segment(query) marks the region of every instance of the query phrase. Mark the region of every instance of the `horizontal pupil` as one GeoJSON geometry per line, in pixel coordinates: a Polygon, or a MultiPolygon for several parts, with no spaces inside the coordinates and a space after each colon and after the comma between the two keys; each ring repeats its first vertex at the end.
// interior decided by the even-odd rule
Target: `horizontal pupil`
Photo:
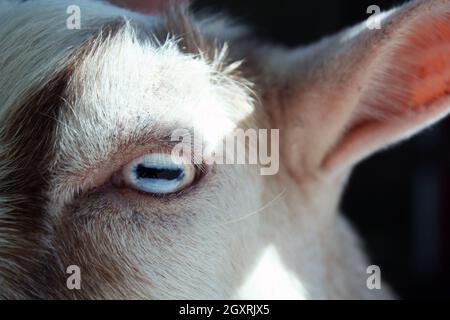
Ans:
{"type": "Polygon", "coordinates": [[[138,165],[136,171],[137,175],[139,179],[155,179],[172,180],[179,179],[183,172],[181,169],[162,169],[145,167],[144,165],[138,165]]]}

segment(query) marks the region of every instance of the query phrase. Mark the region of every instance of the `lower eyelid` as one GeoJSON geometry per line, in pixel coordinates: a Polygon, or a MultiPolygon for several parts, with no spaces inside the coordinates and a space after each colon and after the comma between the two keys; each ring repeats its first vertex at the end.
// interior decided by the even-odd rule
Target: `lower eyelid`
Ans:
{"type": "Polygon", "coordinates": [[[113,186],[121,188],[125,186],[125,182],[123,178],[123,176],[120,171],[114,173],[111,178],[111,182],[113,186]]]}
{"type": "Polygon", "coordinates": [[[192,165],[195,167],[196,175],[194,180],[188,187],[173,193],[161,194],[147,193],[134,189],[126,187],[120,173],[121,173],[121,168],[112,174],[109,174],[107,179],[100,184],[95,186],[91,183],[85,184],[86,188],[83,191],[76,194],[74,193],[62,203],[57,205],[55,204],[54,210],[59,211],[64,207],[75,202],[79,199],[83,198],[92,194],[102,195],[110,197],[111,201],[118,201],[122,204],[130,201],[129,206],[139,202],[146,205],[151,201],[157,201],[169,205],[173,202],[183,201],[184,198],[198,195],[199,189],[205,187],[205,186],[211,178],[205,177],[211,173],[212,177],[216,174],[216,165],[209,165],[205,163],[198,165],[192,165]]]}
{"type": "Polygon", "coordinates": [[[173,181],[166,181],[168,180],[159,182],[154,181],[154,186],[155,186],[154,190],[146,186],[144,182],[138,183],[135,184],[139,186],[140,186],[142,191],[152,193],[167,193],[176,192],[177,190],[177,182],[173,181]],[[159,190],[157,190],[156,186],[159,185],[159,190]],[[170,191],[173,190],[175,191],[170,191]]]}
{"type": "Polygon", "coordinates": [[[104,185],[99,189],[108,194],[110,192],[115,194],[121,198],[124,202],[131,201],[130,205],[136,202],[145,204],[149,201],[156,201],[164,203],[165,205],[169,205],[173,202],[183,201],[186,197],[197,196],[199,188],[205,187],[204,184],[208,184],[210,178],[206,178],[211,172],[213,177],[217,173],[214,166],[210,166],[206,164],[196,165],[196,176],[193,182],[187,187],[181,190],[171,193],[165,193],[161,194],[153,193],[148,193],[127,187],[119,178],[119,184],[109,183],[104,185]]]}

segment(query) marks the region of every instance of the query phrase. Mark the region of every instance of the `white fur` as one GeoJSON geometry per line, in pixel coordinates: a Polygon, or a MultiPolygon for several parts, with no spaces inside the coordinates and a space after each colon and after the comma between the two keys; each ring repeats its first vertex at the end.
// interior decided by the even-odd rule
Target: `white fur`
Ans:
{"type": "MultiPolygon", "coordinates": [[[[389,288],[370,290],[366,287],[366,269],[369,265],[351,228],[338,211],[339,200],[354,162],[384,145],[398,140],[430,124],[448,112],[448,107],[434,105],[436,112],[425,113],[414,121],[391,125],[389,133],[374,131],[368,140],[374,144],[345,151],[328,163],[324,160],[345,134],[357,106],[354,83],[367,83],[374,74],[361,72],[369,64],[374,71],[372,53],[385,62],[385,51],[375,51],[369,43],[387,43],[386,48],[396,47],[389,40],[354,29],[310,47],[291,51],[262,44],[256,52],[245,28],[237,27],[227,34],[224,21],[201,20],[197,25],[206,36],[230,41],[230,56],[251,63],[243,65],[244,74],[250,70],[258,98],[255,102],[249,88],[249,81],[232,76],[238,64],[228,67],[220,53],[212,61],[201,55],[182,53],[172,36],[163,44],[151,38],[144,41],[137,36],[139,28],[153,28],[161,23],[159,16],[142,16],[98,1],[46,0],[23,3],[2,0],[0,4],[0,121],[6,127],[5,119],[13,118],[18,101],[44,88],[49,81],[71,63],[75,52],[87,43],[96,49],[84,54],[74,65],[58,118],[51,142],[52,158],[49,162],[44,216],[48,233],[36,237],[35,244],[43,254],[28,257],[30,265],[48,265],[55,269],[54,279],[45,295],[27,272],[26,265],[10,253],[32,242],[21,238],[20,224],[14,222],[15,214],[27,199],[27,194],[6,194],[10,181],[1,180],[18,167],[12,147],[18,141],[1,141],[0,149],[0,279],[5,285],[0,287],[0,298],[141,298],[145,299],[282,298],[328,299],[392,297],[389,288]],[[166,135],[178,127],[194,128],[212,145],[237,127],[282,128],[281,171],[276,177],[259,177],[257,166],[214,166],[195,188],[176,198],[161,199],[114,187],[109,182],[112,175],[129,162],[143,154],[167,149],[166,135]],[[66,267],[73,264],[81,266],[82,291],[68,292],[63,276],[66,267]],[[82,30],[69,30],[65,27],[67,5],[81,6],[82,30]],[[114,35],[96,35],[101,25],[124,16],[125,25],[114,35]],[[24,283],[33,283],[31,292],[22,290],[24,283]],[[339,87],[334,81],[336,76],[347,85],[339,87]],[[293,96],[282,95],[278,92],[290,92],[293,96]],[[336,100],[336,91],[343,96],[336,100]],[[10,277],[16,271],[17,279],[10,277]]],[[[386,16],[404,15],[410,11],[419,16],[425,2],[418,1],[415,5],[386,16]]],[[[374,116],[373,110],[364,110],[363,115],[374,116]]],[[[450,10],[447,1],[440,1],[441,5],[450,10]]]]}

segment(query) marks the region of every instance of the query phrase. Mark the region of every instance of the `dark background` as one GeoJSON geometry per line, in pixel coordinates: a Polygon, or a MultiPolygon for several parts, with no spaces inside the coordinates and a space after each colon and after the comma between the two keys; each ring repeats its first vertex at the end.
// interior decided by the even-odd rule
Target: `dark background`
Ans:
{"type": "MultiPolygon", "coordinates": [[[[366,244],[373,263],[381,267],[383,280],[392,285],[401,298],[450,298],[450,267],[450,119],[447,120],[409,141],[366,160],[356,168],[345,195],[342,205],[343,210],[350,217],[366,244]]],[[[375,4],[385,10],[404,1],[344,0],[260,0],[256,1],[242,0],[197,0],[196,8],[216,8],[213,10],[227,10],[232,15],[257,28],[260,35],[271,41],[289,46],[305,45],[367,18],[367,6],[375,4]]]]}

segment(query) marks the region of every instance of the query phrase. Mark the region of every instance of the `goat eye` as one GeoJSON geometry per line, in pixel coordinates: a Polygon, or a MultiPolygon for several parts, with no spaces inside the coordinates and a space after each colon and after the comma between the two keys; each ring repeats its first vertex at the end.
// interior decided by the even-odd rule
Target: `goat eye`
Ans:
{"type": "Polygon", "coordinates": [[[190,164],[184,164],[180,161],[174,162],[169,154],[147,154],[133,161],[122,169],[122,175],[125,184],[139,191],[155,194],[167,194],[179,191],[189,186],[194,182],[196,174],[196,169],[194,165],[190,164]]]}

